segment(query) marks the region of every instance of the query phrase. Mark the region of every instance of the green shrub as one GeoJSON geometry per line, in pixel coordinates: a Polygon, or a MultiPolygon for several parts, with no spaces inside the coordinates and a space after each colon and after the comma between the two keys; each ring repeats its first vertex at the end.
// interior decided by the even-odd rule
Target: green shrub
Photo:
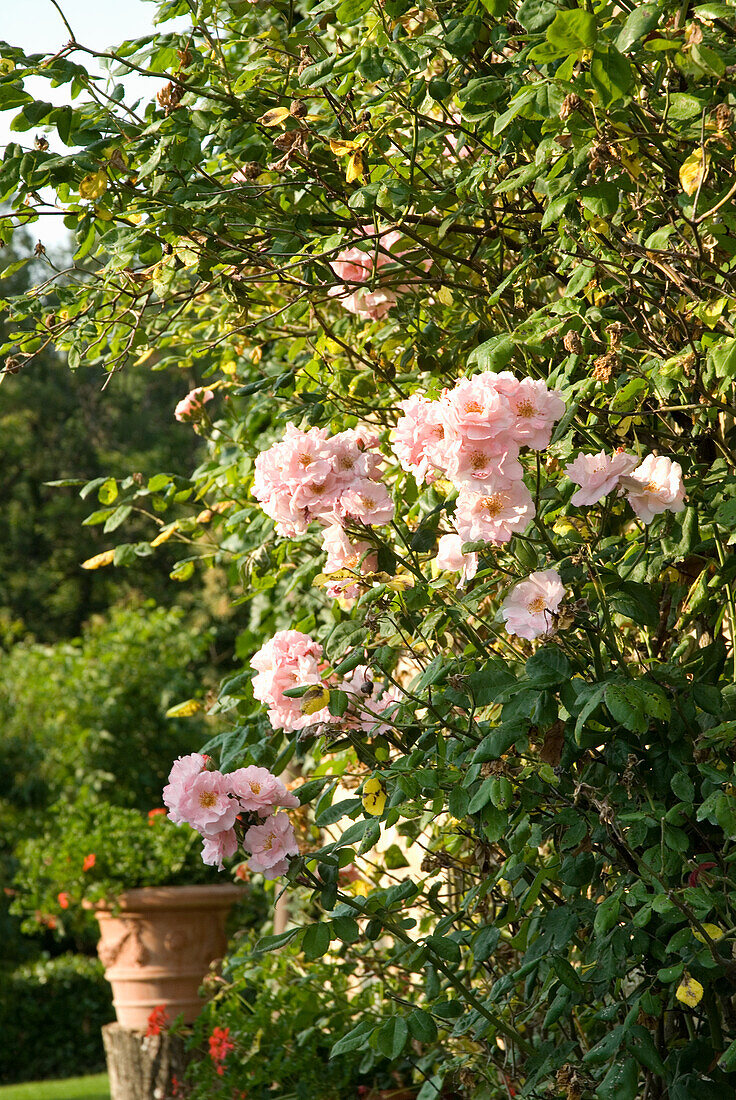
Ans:
{"type": "Polygon", "coordinates": [[[104,978],[102,966],[98,960],[75,954],[67,954],[54,958],[43,958],[0,976],[0,1083],[95,1073],[104,1068],[104,1054],[101,1035],[101,1027],[114,1018],[110,986],[104,978]]]}

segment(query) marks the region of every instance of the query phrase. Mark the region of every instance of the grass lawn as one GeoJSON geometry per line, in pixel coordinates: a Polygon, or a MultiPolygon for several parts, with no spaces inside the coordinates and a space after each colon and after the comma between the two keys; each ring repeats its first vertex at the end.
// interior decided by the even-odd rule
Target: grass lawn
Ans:
{"type": "Polygon", "coordinates": [[[109,1090],[107,1073],[91,1076],[79,1077],[58,1081],[25,1082],[18,1084],[0,1087],[0,1100],[109,1100],[109,1090]]]}

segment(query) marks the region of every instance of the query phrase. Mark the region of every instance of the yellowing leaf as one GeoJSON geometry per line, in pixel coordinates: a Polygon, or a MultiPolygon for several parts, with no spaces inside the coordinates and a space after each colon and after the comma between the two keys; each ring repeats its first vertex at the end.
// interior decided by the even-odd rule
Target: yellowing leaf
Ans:
{"type": "Polygon", "coordinates": [[[108,222],[112,220],[113,216],[113,212],[107,207],[97,203],[94,208],[96,216],[102,220],[108,222]]]}
{"type": "Polygon", "coordinates": [[[355,142],[351,140],[346,140],[330,139],[330,148],[333,154],[337,156],[342,156],[352,154],[357,147],[355,142]]]}
{"type": "Polygon", "coordinates": [[[15,63],[9,58],[0,58],[0,76],[5,76],[15,70],[15,63]]]}
{"type": "Polygon", "coordinates": [[[313,715],[320,711],[329,704],[329,690],[320,684],[310,687],[301,699],[301,713],[307,715],[313,715]]]}
{"type": "Polygon", "coordinates": [[[387,798],[387,792],[381,780],[377,777],[371,777],[364,783],[363,788],[362,804],[365,811],[374,816],[382,816],[387,798]]]}
{"type": "Polygon", "coordinates": [[[79,191],[81,198],[91,200],[99,199],[106,190],[108,185],[108,178],[104,170],[99,170],[84,177],[79,186],[79,191]]]}
{"type": "Polygon", "coordinates": [[[362,156],[360,151],[355,151],[350,155],[346,169],[346,180],[348,183],[364,179],[365,173],[362,156]]]}
{"type": "Polygon", "coordinates": [[[138,366],[141,365],[147,361],[153,353],[154,349],[150,347],[144,350],[135,361],[134,366],[138,366]]]}
{"type": "Polygon", "coordinates": [[[443,286],[439,290],[436,295],[437,299],[442,305],[449,306],[453,304],[453,295],[451,290],[447,287],[443,286]]]}
{"type": "MultiPolygon", "coordinates": [[[[702,926],[705,932],[714,943],[724,938],[725,933],[717,926],[711,923],[704,923],[702,926]]],[[[705,936],[698,930],[693,930],[694,937],[702,943],[707,943],[705,936]]]]}
{"type": "Polygon", "coordinates": [[[168,718],[180,718],[193,716],[202,710],[202,703],[198,700],[192,699],[188,699],[168,709],[164,715],[168,718]]]}
{"type": "Polygon", "coordinates": [[[81,568],[88,570],[94,570],[108,565],[113,562],[115,550],[106,550],[81,563],[81,568]]]}
{"type": "Polygon", "coordinates": [[[681,166],[679,173],[679,177],[682,189],[689,196],[693,195],[702,184],[707,175],[709,163],[709,155],[699,148],[690,155],[681,166]]]}
{"type": "Polygon", "coordinates": [[[161,545],[170,539],[175,534],[180,524],[176,521],[162,529],[158,536],[151,541],[150,546],[155,547],[161,545]]]}
{"type": "Polygon", "coordinates": [[[268,127],[276,126],[282,124],[289,116],[290,112],[288,107],[279,107],[267,111],[262,117],[257,120],[261,125],[268,127]]]}
{"type": "Polygon", "coordinates": [[[700,1002],[703,996],[704,992],[703,986],[695,979],[689,976],[684,978],[675,993],[676,998],[684,1004],[692,1008],[697,1006],[700,1002]]]}

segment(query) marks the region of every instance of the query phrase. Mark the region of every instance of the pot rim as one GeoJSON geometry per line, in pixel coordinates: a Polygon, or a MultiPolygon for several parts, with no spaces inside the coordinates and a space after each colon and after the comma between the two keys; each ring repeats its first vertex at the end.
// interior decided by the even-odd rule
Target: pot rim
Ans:
{"type": "Polygon", "coordinates": [[[83,908],[90,909],[100,914],[109,913],[120,910],[128,912],[155,909],[174,910],[204,908],[228,908],[247,893],[247,887],[230,883],[214,884],[139,887],[124,891],[112,901],[105,899],[95,902],[86,899],[82,901],[83,908]]]}

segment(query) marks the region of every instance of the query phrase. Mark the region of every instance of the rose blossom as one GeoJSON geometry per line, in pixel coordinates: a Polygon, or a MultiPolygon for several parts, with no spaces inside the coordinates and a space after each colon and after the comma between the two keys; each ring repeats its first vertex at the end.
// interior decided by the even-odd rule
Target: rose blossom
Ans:
{"type": "Polygon", "coordinates": [[[179,422],[197,419],[201,417],[205,404],[214,398],[214,391],[202,387],[198,387],[189,392],[184,398],[179,401],[175,408],[174,416],[179,422]]]}
{"type": "Polygon", "coordinates": [[[519,445],[526,446],[533,450],[542,450],[549,445],[554,423],[561,418],[565,410],[565,403],[557,391],[548,389],[545,381],[526,378],[518,380],[509,372],[504,372],[497,376],[496,385],[499,391],[505,395],[509,401],[511,410],[514,416],[513,435],[519,445]]]}
{"type": "Polygon", "coordinates": [[[182,824],[186,819],[182,816],[181,807],[183,802],[197,776],[203,771],[206,763],[206,757],[198,752],[177,758],[172,766],[169,776],[169,782],[164,788],[162,794],[163,800],[169,811],[168,816],[175,824],[182,824]]]}
{"type": "MultiPolygon", "coordinates": [[[[362,574],[375,572],[377,565],[376,553],[368,553],[371,549],[370,544],[364,541],[351,542],[341,525],[333,525],[325,529],[323,536],[323,547],[328,554],[324,569],[326,575],[344,572],[343,571],[362,574]]],[[[360,587],[348,578],[337,578],[326,587],[327,594],[334,598],[355,599],[360,593],[360,587]]]]}
{"type": "Polygon", "coordinates": [[[262,825],[254,825],[245,833],[244,844],[245,850],[251,853],[249,868],[255,872],[262,872],[267,879],[274,879],[288,870],[288,855],[298,855],[299,850],[297,845],[293,827],[287,815],[283,813],[278,813],[268,818],[262,825]]]}
{"type": "Polygon", "coordinates": [[[433,478],[435,468],[441,466],[445,439],[444,413],[439,403],[417,394],[398,403],[403,412],[392,434],[391,446],[402,468],[413,474],[418,484],[433,478]]]}
{"type": "Polygon", "coordinates": [[[394,517],[394,503],[388,491],[383,483],[365,479],[357,479],[350,487],[343,492],[339,504],[339,514],[344,518],[350,518],[359,520],[366,524],[375,524],[379,525],[389,523],[394,517]]]}
{"type": "Polygon", "coordinates": [[[461,572],[461,579],[464,584],[476,575],[478,568],[478,554],[474,552],[469,554],[462,554],[463,541],[458,534],[445,534],[440,538],[435,562],[438,569],[450,572],[461,572]]]}
{"type": "Polygon", "coordinates": [[[202,855],[202,860],[205,864],[215,866],[221,871],[224,859],[230,858],[237,852],[238,844],[235,830],[231,828],[218,833],[212,837],[205,836],[203,840],[202,855]]]}
{"type": "Polygon", "coordinates": [[[650,523],[655,516],[669,510],[676,513],[683,511],[685,494],[681,466],[668,458],[649,454],[630,476],[621,477],[621,484],[626,490],[628,500],[637,516],[645,523],[650,523]]]}
{"type": "Polygon", "coordinates": [[[535,514],[533,498],[523,481],[517,481],[509,487],[494,489],[492,482],[486,494],[482,495],[462,489],[457,499],[454,524],[463,543],[479,541],[502,543],[509,541],[514,533],[524,531],[535,514]]]}
{"type": "Polygon", "coordinates": [[[232,828],[240,808],[236,800],[229,797],[230,787],[228,778],[218,771],[203,771],[195,778],[180,804],[180,812],[184,820],[206,837],[213,837],[232,828]]]}
{"type": "Polygon", "coordinates": [[[548,570],[534,572],[525,580],[516,585],[503,603],[501,611],[508,633],[530,640],[539,636],[552,634],[554,627],[554,616],[565,593],[559,574],[553,568],[548,570]]]}
{"type": "Polygon", "coordinates": [[[300,805],[299,800],[292,794],[288,792],[283,782],[265,768],[251,765],[227,774],[232,794],[236,797],[244,811],[257,813],[260,817],[267,817],[274,813],[278,806],[295,808],[300,805]]]}
{"type": "Polygon", "coordinates": [[[603,450],[595,454],[579,454],[574,461],[565,467],[564,472],[572,481],[581,487],[572,495],[571,502],[575,506],[596,504],[618,486],[621,476],[631,473],[637,465],[637,458],[619,449],[610,456],[603,450]]]}
{"type": "Polygon", "coordinates": [[[284,696],[283,691],[300,685],[321,683],[320,662],[322,658],[322,647],[307,635],[295,630],[278,631],[251,659],[251,665],[257,673],[252,682],[254,697],[269,707],[268,717],[273,728],[291,732],[329,718],[329,710],[325,707],[315,715],[302,714],[300,700],[284,696]]]}

